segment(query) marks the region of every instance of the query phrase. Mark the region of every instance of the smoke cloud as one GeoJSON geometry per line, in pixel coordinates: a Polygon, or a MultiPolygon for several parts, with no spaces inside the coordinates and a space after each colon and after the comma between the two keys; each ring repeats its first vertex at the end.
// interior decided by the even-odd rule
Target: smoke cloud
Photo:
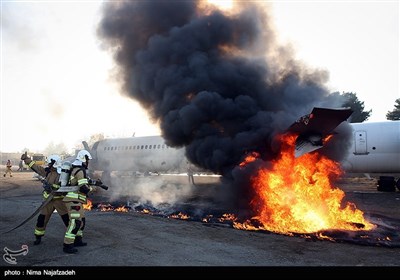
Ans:
{"type": "Polygon", "coordinates": [[[285,130],[299,117],[311,112],[314,107],[341,107],[343,100],[339,94],[330,94],[324,84],[328,81],[328,72],[310,69],[301,63],[295,60],[291,50],[277,44],[266,4],[259,1],[240,1],[232,11],[224,12],[201,1],[159,1],[131,1],[105,2],[98,33],[104,47],[112,53],[117,65],[116,74],[124,94],[138,101],[149,113],[154,121],[160,124],[161,131],[168,144],[175,147],[186,147],[186,155],[193,164],[220,174],[233,185],[248,185],[248,175],[238,175],[237,166],[248,152],[257,151],[264,161],[275,158],[279,153],[279,148],[274,141],[274,137],[285,130]]]}

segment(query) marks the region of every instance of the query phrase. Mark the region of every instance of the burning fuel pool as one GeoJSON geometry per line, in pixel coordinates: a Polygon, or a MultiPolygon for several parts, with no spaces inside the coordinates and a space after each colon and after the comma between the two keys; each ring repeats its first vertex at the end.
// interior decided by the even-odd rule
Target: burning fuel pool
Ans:
{"type": "Polygon", "coordinates": [[[106,202],[94,204],[89,200],[85,207],[86,210],[91,211],[108,212],[112,211],[117,212],[129,212],[133,211],[140,213],[172,219],[177,219],[196,222],[201,222],[204,226],[217,227],[229,227],[242,230],[255,231],[262,232],[268,234],[281,234],[296,237],[304,238],[310,241],[327,241],[339,243],[350,243],[360,245],[396,248],[400,248],[400,220],[377,214],[372,214],[367,218],[368,222],[374,225],[374,229],[366,230],[364,224],[356,223],[352,224],[358,230],[342,230],[330,229],[309,233],[287,232],[275,232],[265,229],[261,223],[256,219],[249,220],[244,223],[238,221],[236,214],[230,213],[225,213],[219,210],[208,210],[208,212],[214,214],[200,214],[206,211],[186,205],[180,207],[183,210],[176,210],[180,208],[175,206],[173,211],[169,206],[167,210],[158,209],[148,205],[137,205],[133,207],[119,203],[113,203],[106,202]]]}

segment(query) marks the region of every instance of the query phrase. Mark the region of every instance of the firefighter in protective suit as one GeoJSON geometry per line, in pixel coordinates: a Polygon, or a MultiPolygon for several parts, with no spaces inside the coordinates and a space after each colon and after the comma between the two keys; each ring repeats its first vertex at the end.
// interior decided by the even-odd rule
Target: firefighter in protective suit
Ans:
{"type": "MultiPolygon", "coordinates": [[[[39,175],[43,177],[43,185],[44,189],[42,194],[44,200],[48,199],[49,195],[60,187],[59,182],[59,178],[61,169],[60,167],[61,157],[58,155],[50,155],[47,159],[48,166],[45,168],[35,163],[35,161],[31,160],[27,153],[24,153],[21,158],[31,169],[39,175]]],[[[35,238],[34,245],[40,244],[42,238],[45,234],[46,227],[55,209],[62,219],[63,222],[67,227],[69,223],[68,211],[66,206],[64,202],[62,201],[64,197],[62,194],[55,194],[52,198],[41,211],[38,217],[34,232],[35,238]]]]}
{"type": "Polygon", "coordinates": [[[92,157],[87,150],[79,151],[75,160],[72,164],[70,172],[69,185],[72,186],[76,186],[75,190],[68,192],[63,199],[67,206],[69,217],[69,223],[64,238],[63,251],[67,253],[76,253],[78,250],[74,247],[79,246],[85,246],[88,244],[82,241],[83,233],[85,226],[86,219],[85,218],[85,211],[82,205],[87,203],[87,197],[88,193],[93,191],[97,188],[95,187],[103,184],[100,180],[95,181],[90,179],[86,174],[86,170],[92,157]]]}

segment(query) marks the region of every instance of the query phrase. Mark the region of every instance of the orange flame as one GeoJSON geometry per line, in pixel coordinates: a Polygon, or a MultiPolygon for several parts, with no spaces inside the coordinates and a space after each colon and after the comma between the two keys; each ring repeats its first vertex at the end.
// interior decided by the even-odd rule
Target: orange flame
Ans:
{"type": "Polygon", "coordinates": [[[121,212],[128,212],[128,208],[123,207],[125,206],[122,206],[115,208],[114,211],[121,212]]]}
{"type": "Polygon", "coordinates": [[[102,212],[112,211],[113,210],[113,206],[109,203],[105,204],[100,204],[96,207],[102,212]]]}
{"type": "Polygon", "coordinates": [[[331,134],[327,135],[323,140],[323,143],[327,143],[329,141],[333,138],[333,134],[331,134]]]}
{"type": "Polygon", "coordinates": [[[185,220],[190,218],[190,216],[184,213],[180,212],[177,214],[173,214],[169,216],[170,218],[179,219],[185,219],[185,220]]]}
{"type": "Polygon", "coordinates": [[[257,152],[253,152],[246,156],[246,157],[243,162],[242,162],[238,165],[241,167],[243,167],[259,158],[259,154],[257,152]]]}
{"type": "Polygon", "coordinates": [[[237,217],[233,214],[229,213],[225,213],[218,219],[220,222],[227,221],[234,221],[236,218],[237,217]]]}
{"type": "Polygon", "coordinates": [[[102,212],[114,211],[121,212],[129,212],[128,208],[127,208],[124,206],[115,207],[109,203],[105,204],[98,204],[97,208],[102,212]]]}
{"type": "Polygon", "coordinates": [[[213,215],[211,214],[207,215],[206,216],[202,218],[202,222],[207,223],[213,218],[213,215]]]}
{"type": "Polygon", "coordinates": [[[83,204],[83,208],[86,210],[90,211],[91,210],[93,205],[92,206],[92,201],[88,199],[87,198],[86,204],[83,204]]]}
{"type": "Polygon", "coordinates": [[[363,230],[369,230],[376,227],[364,219],[363,212],[357,209],[354,204],[348,203],[342,208],[341,203],[345,192],[331,186],[330,180],[339,177],[342,173],[339,164],[316,153],[309,153],[297,158],[294,157],[293,149],[296,136],[292,135],[281,135],[282,150],[280,159],[273,161],[272,170],[260,169],[251,181],[256,194],[255,198],[251,201],[251,205],[257,216],[251,220],[257,220],[261,226],[254,227],[249,219],[243,223],[234,222],[234,228],[253,230],[263,229],[275,232],[290,234],[295,232],[300,233],[309,233],[329,229],[360,230],[360,224],[363,225],[363,230]]]}

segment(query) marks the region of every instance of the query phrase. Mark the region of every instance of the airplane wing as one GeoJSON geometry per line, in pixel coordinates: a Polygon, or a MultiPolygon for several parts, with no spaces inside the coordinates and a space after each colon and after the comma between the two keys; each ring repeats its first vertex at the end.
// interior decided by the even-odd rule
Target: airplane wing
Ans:
{"type": "Polygon", "coordinates": [[[289,127],[288,132],[299,134],[296,140],[295,157],[298,157],[306,153],[308,153],[320,148],[323,146],[323,139],[332,133],[333,131],[339,124],[348,119],[353,112],[350,108],[341,108],[337,109],[321,108],[314,107],[310,114],[301,117],[289,127]]]}

